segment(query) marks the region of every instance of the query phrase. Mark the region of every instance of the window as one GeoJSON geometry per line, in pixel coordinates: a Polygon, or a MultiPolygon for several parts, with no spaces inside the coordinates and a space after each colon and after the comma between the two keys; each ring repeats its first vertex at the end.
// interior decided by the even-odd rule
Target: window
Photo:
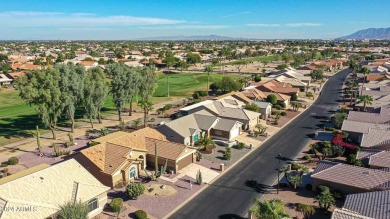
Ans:
{"type": "Polygon", "coordinates": [[[136,178],[136,168],[134,167],[132,167],[129,172],[129,178],[132,179],[136,178]]]}
{"type": "Polygon", "coordinates": [[[222,131],[218,130],[215,130],[215,135],[222,135],[222,131]]]}
{"type": "Polygon", "coordinates": [[[98,198],[94,198],[89,201],[88,202],[87,207],[88,205],[88,212],[90,212],[98,208],[99,207],[98,204],[98,198]]]}

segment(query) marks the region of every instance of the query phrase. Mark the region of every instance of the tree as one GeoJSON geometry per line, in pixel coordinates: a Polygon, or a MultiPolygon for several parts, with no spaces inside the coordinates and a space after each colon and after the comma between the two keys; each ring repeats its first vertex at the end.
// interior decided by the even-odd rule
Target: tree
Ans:
{"type": "Polygon", "coordinates": [[[347,114],[345,113],[341,112],[336,114],[332,117],[332,121],[337,128],[340,128],[343,122],[347,116],[347,114]]]}
{"type": "Polygon", "coordinates": [[[281,65],[277,65],[276,69],[279,70],[283,70],[289,67],[288,66],[287,64],[279,64],[281,65]]]}
{"type": "Polygon", "coordinates": [[[196,145],[200,146],[200,149],[203,150],[211,150],[215,148],[216,146],[215,147],[215,142],[213,141],[211,137],[205,136],[203,137],[201,137],[196,143],[196,145]]]}
{"type": "MultiPolygon", "coordinates": [[[[127,83],[128,83],[128,88],[127,86],[128,91],[129,105],[129,116],[132,116],[133,106],[133,99],[136,94],[137,96],[139,84],[141,80],[141,78],[140,71],[138,71],[134,69],[130,69],[129,76],[127,83]]],[[[168,91],[168,97],[169,95],[169,89],[168,91]]],[[[169,88],[169,83],[168,85],[168,90],[169,88]]]]}
{"type": "Polygon", "coordinates": [[[113,101],[116,108],[118,112],[118,116],[120,122],[122,119],[121,113],[123,109],[125,104],[128,103],[129,99],[129,95],[131,75],[130,71],[126,68],[129,68],[123,64],[118,63],[114,63],[107,66],[107,70],[112,77],[111,86],[111,93],[113,97],[113,101]]]}
{"type": "Polygon", "coordinates": [[[81,104],[83,96],[84,86],[84,78],[85,72],[84,67],[70,63],[65,65],[61,64],[56,65],[60,72],[61,79],[60,80],[60,87],[62,95],[64,107],[65,112],[71,123],[71,132],[74,133],[74,127],[75,121],[74,117],[76,108],[81,104]]]}
{"type": "Polygon", "coordinates": [[[210,84],[209,88],[214,92],[215,92],[220,89],[219,83],[215,82],[214,82],[210,84]]]}
{"type": "Polygon", "coordinates": [[[254,77],[254,81],[256,82],[260,82],[261,80],[261,76],[257,75],[254,77]]]}
{"type": "Polygon", "coordinates": [[[221,89],[223,93],[225,93],[233,91],[237,91],[241,89],[242,88],[242,84],[233,80],[234,79],[228,76],[224,76],[218,83],[219,88],[221,89]]]}
{"type": "Polygon", "coordinates": [[[181,60],[175,65],[180,68],[181,73],[183,73],[183,69],[188,69],[189,68],[189,64],[186,62],[182,60],[181,60]]]}
{"type": "Polygon", "coordinates": [[[362,84],[361,91],[360,95],[362,96],[364,84],[366,80],[366,76],[371,73],[371,70],[366,66],[364,66],[361,70],[361,74],[362,72],[364,76],[363,78],[363,82],[362,84]]]}
{"type": "Polygon", "coordinates": [[[323,71],[321,70],[313,70],[310,74],[311,78],[315,80],[315,81],[319,80],[323,78],[323,71]]]}
{"type": "Polygon", "coordinates": [[[56,135],[55,131],[57,124],[59,118],[64,109],[64,102],[60,87],[60,71],[56,68],[51,68],[44,70],[36,71],[29,73],[24,76],[18,78],[17,83],[19,90],[19,94],[22,99],[26,100],[27,103],[34,106],[39,115],[42,120],[43,124],[47,127],[52,131],[53,139],[56,139],[56,135]]]}
{"type": "Polygon", "coordinates": [[[302,177],[298,175],[291,175],[289,176],[289,180],[293,185],[295,190],[302,182],[302,177]]]}
{"type": "Polygon", "coordinates": [[[146,67],[141,70],[141,76],[138,88],[141,100],[139,104],[144,110],[144,125],[146,128],[147,122],[147,118],[149,111],[153,109],[153,105],[151,100],[152,96],[155,91],[157,87],[158,76],[153,65],[148,67],[146,67]]]}
{"type": "Polygon", "coordinates": [[[277,102],[277,97],[273,94],[269,94],[267,97],[266,101],[272,104],[273,105],[275,105],[277,102]]]}
{"type": "Polygon", "coordinates": [[[301,203],[298,203],[296,207],[296,211],[301,212],[304,216],[304,218],[308,218],[312,215],[314,215],[315,211],[315,210],[314,206],[301,203]]]}
{"type": "Polygon", "coordinates": [[[259,112],[260,110],[259,106],[258,106],[254,103],[250,103],[252,104],[246,104],[245,109],[251,111],[255,112],[259,112]]]}
{"type": "Polygon", "coordinates": [[[363,104],[363,111],[366,111],[366,105],[372,105],[373,98],[371,98],[373,97],[368,95],[364,95],[359,97],[359,102],[362,102],[363,104]]]}
{"type": "Polygon", "coordinates": [[[278,199],[266,200],[263,202],[257,199],[254,199],[253,205],[250,209],[250,213],[252,213],[256,218],[267,219],[278,219],[289,218],[290,216],[286,213],[285,209],[284,204],[281,200],[278,199]]]}
{"type": "Polygon", "coordinates": [[[315,199],[315,203],[318,203],[321,209],[325,210],[325,211],[329,209],[331,206],[335,205],[335,199],[331,193],[330,192],[329,188],[326,186],[319,186],[320,190],[321,188],[321,192],[315,199]]]}
{"type": "Polygon", "coordinates": [[[186,62],[189,64],[192,64],[196,66],[196,63],[200,63],[201,62],[201,58],[199,54],[189,53],[188,53],[186,58],[186,62]]]}
{"type": "Polygon", "coordinates": [[[301,108],[302,107],[302,103],[298,102],[293,102],[292,105],[294,111],[298,111],[300,107],[301,108]]]}
{"type": "Polygon", "coordinates": [[[210,74],[213,73],[213,67],[209,65],[207,65],[204,70],[207,74],[207,84],[206,91],[208,95],[209,88],[209,84],[210,74]]]}
{"type": "Polygon", "coordinates": [[[264,69],[266,66],[266,65],[270,62],[266,60],[262,60],[264,61],[261,61],[263,65],[264,69]]]}
{"type": "Polygon", "coordinates": [[[86,204],[80,202],[79,202],[74,203],[70,202],[68,202],[59,208],[61,208],[56,218],[59,219],[70,219],[68,218],[77,219],[87,219],[88,213],[88,208],[86,204]]]}
{"type": "Polygon", "coordinates": [[[314,101],[314,94],[311,92],[306,92],[306,96],[309,98],[313,98],[314,101]]]}
{"type": "Polygon", "coordinates": [[[106,81],[106,76],[103,71],[98,67],[88,69],[85,73],[84,80],[83,104],[85,109],[85,115],[90,121],[92,127],[93,129],[93,119],[98,119],[99,123],[102,123],[100,113],[101,109],[105,102],[107,95],[109,91],[108,83],[106,81]]]}
{"type": "Polygon", "coordinates": [[[248,64],[248,61],[246,60],[242,60],[234,62],[234,64],[236,67],[239,73],[241,72],[242,68],[248,64]]]}

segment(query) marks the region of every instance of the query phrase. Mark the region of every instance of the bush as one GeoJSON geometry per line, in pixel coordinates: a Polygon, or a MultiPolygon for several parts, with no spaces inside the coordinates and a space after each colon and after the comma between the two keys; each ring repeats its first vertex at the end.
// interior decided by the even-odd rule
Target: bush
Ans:
{"type": "Polygon", "coordinates": [[[298,95],[297,94],[293,94],[291,97],[291,101],[297,101],[298,99],[298,95]]]}
{"type": "Polygon", "coordinates": [[[261,76],[255,76],[254,79],[255,82],[260,82],[261,80],[261,76]]]}
{"type": "Polygon", "coordinates": [[[279,105],[284,109],[285,109],[287,105],[286,104],[285,102],[280,102],[279,105]]]}
{"type": "Polygon", "coordinates": [[[141,195],[144,193],[145,188],[143,184],[139,183],[133,183],[129,184],[126,188],[126,191],[130,197],[130,198],[135,199],[136,199],[141,195]]]}
{"type": "Polygon", "coordinates": [[[112,200],[110,204],[110,207],[113,212],[120,212],[123,205],[123,199],[121,198],[116,198],[112,199],[112,200]]]}
{"type": "Polygon", "coordinates": [[[284,111],[283,111],[279,114],[282,116],[286,116],[288,114],[284,111]]]}
{"type": "Polygon", "coordinates": [[[168,110],[172,108],[173,107],[172,104],[168,104],[164,105],[163,109],[166,110],[168,110]]]}
{"type": "Polygon", "coordinates": [[[198,92],[194,92],[192,96],[194,99],[200,99],[201,96],[200,95],[198,92]]]}
{"type": "Polygon", "coordinates": [[[312,184],[306,184],[305,187],[306,190],[312,191],[312,184]]]}
{"type": "Polygon", "coordinates": [[[207,92],[208,91],[198,91],[199,95],[203,97],[208,95],[207,92]]]}
{"type": "Polygon", "coordinates": [[[133,213],[135,213],[135,217],[138,219],[148,219],[148,216],[146,212],[142,210],[138,210],[133,213]]]}
{"type": "Polygon", "coordinates": [[[224,159],[226,160],[230,160],[231,158],[231,148],[227,147],[225,150],[225,152],[223,156],[224,159]]]}
{"type": "Polygon", "coordinates": [[[196,160],[199,161],[202,159],[202,153],[198,152],[196,154],[196,160]]]}
{"type": "Polygon", "coordinates": [[[199,99],[194,99],[193,103],[191,104],[195,104],[201,102],[201,100],[199,99]]]}
{"type": "Polygon", "coordinates": [[[1,162],[0,167],[7,167],[9,165],[6,163],[2,163],[1,162]]]}
{"type": "Polygon", "coordinates": [[[274,94],[270,94],[269,96],[268,94],[266,101],[274,105],[277,103],[277,98],[274,94]]]}
{"type": "Polygon", "coordinates": [[[275,105],[272,107],[278,110],[282,110],[283,108],[283,107],[279,105],[275,105]]]}
{"type": "Polygon", "coordinates": [[[243,149],[245,147],[245,143],[241,142],[239,142],[236,144],[236,148],[239,149],[243,149]]]}
{"type": "Polygon", "coordinates": [[[100,142],[90,141],[88,144],[89,148],[90,147],[100,144],[100,142]]]}
{"type": "Polygon", "coordinates": [[[291,169],[293,170],[297,170],[300,169],[301,165],[298,163],[294,163],[291,165],[291,169]]]}
{"type": "Polygon", "coordinates": [[[304,156],[305,160],[307,160],[308,162],[312,162],[312,157],[310,155],[306,155],[304,156]]]}
{"type": "Polygon", "coordinates": [[[16,157],[12,157],[8,159],[8,164],[11,165],[15,165],[19,163],[19,159],[16,157]]]}

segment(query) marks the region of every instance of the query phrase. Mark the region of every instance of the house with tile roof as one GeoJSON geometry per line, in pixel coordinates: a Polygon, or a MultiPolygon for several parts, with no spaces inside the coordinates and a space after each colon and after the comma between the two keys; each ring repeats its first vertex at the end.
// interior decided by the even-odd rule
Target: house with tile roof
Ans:
{"type": "Polygon", "coordinates": [[[378,169],[386,171],[390,171],[390,151],[383,150],[367,149],[361,149],[357,154],[357,159],[361,160],[372,169],[378,169]]]}
{"type": "Polygon", "coordinates": [[[148,127],[130,133],[126,132],[116,132],[93,140],[97,145],[90,147],[70,156],[78,161],[89,171],[106,186],[113,187],[118,183],[127,182],[138,178],[139,172],[144,170],[149,162],[154,163],[154,151],[154,144],[157,144],[158,150],[163,152],[158,154],[159,163],[168,159],[168,168],[177,171],[181,168],[185,167],[181,160],[187,161],[190,160],[193,162],[196,150],[183,145],[181,147],[167,141],[165,136],[156,130],[148,127]],[[153,146],[153,150],[151,152],[151,145],[153,146]],[[171,156],[172,153],[178,156],[171,156]],[[167,151],[170,153],[163,153],[167,151]]]}
{"type": "Polygon", "coordinates": [[[164,134],[168,140],[179,143],[187,145],[193,145],[202,137],[208,136],[213,138],[218,139],[229,141],[241,134],[243,124],[241,122],[231,119],[220,118],[205,110],[202,110],[197,112],[180,118],[164,124],[157,127],[157,130],[164,134]]]}
{"type": "Polygon", "coordinates": [[[332,190],[336,190],[340,191],[344,194],[348,194],[368,192],[377,191],[390,190],[390,172],[373,169],[366,168],[328,161],[321,161],[318,165],[312,175],[311,174],[313,189],[314,192],[318,186],[323,185],[328,186],[332,190]]]}
{"type": "Polygon", "coordinates": [[[258,89],[264,92],[272,92],[279,93],[291,96],[291,95],[300,93],[299,92],[299,88],[294,88],[291,84],[283,82],[280,82],[275,80],[271,80],[256,87],[258,89]]]}
{"type": "Polygon", "coordinates": [[[348,138],[359,143],[360,146],[365,147],[381,147],[386,146],[386,141],[389,141],[390,145],[390,134],[379,135],[382,133],[390,133],[390,124],[378,124],[374,123],[364,122],[349,120],[344,120],[342,125],[341,130],[349,133],[348,138]]]}
{"type": "Polygon", "coordinates": [[[386,105],[379,108],[378,112],[372,113],[355,111],[351,111],[348,113],[347,120],[363,122],[381,124],[390,124],[390,105],[386,105]]]}
{"type": "Polygon", "coordinates": [[[390,204],[389,206],[390,198],[390,191],[376,191],[372,192],[353,194],[347,195],[344,203],[341,209],[336,208],[332,215],[332,219],[386,219],[390,218],[390,204]]]}
{"type": "Polygon", "coordinates": [[[91,174],[79,163],[73,158],[51,166],[44,164],[21,171],[11,176],[0,179],[0,219],[31,218],[55,218],[55,215],[61,210],[61,206],[68,202],[79,202],[86,203],[88,208],[88,218],[91,218],[101,213],[107,201],[107,192],[110,188],[104,185],[91,174]]]}

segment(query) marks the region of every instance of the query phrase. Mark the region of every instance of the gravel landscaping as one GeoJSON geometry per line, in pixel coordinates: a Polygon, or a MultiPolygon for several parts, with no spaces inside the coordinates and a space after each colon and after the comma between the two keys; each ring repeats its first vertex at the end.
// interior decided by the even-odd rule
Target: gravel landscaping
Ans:
{"type": "MultiPolygon", "coordinates": [[[[205,159],[212,162],[212,163],[216,164],[218,169],[219,169],[219,165],[220,163],[224,163],[226,168],[227,167],[230,166],[239,160],[243,156],[251,151],[252,150],[248,148],[238,149],[233,146],[231,149],[231,158],[230,160],[226,160],[223,158],[224,152],[225,154],[226,147],[222,146],[216,145],[216,148],[214,149],[212,154],[203,154],[203,159],[205,159]]],[[[209,165],[205,166],[208,167],[209,165]]],[[[200,163],[201,165],[203,164],[201,163],[200,163]]]]}

